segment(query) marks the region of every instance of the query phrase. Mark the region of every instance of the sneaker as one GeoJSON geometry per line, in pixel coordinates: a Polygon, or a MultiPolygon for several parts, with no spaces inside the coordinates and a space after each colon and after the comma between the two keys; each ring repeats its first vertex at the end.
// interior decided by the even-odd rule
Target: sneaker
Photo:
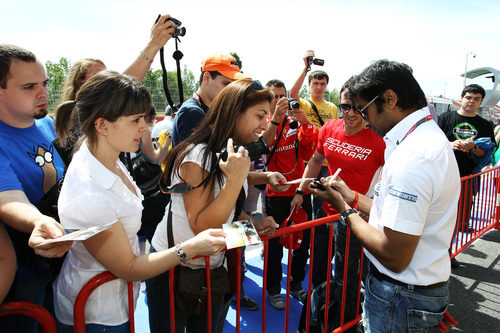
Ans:
{"type": "MultiPolygon", "coordinates": [[[[247,296],[243,296],[240,300],[240,306],[245,309],[251,311],[257,310],[259,307],[258,302],[257,304],[254,300],[247,296]]],[[[232,299],[230,303],[236,306],[236,299],[232,299]]]]}
{"type": "Polygon", "coordinates": [[[304,304],[305,304],[307,298],[307,294],[302,288],[298,288],[300,289],[292,290],[290,291],[291,295],[298,300],[304,304]]]}
{"type": "Polygon", "coordinates": [[[270,303],[275,309],[279,310],[283,310],[285,308],[285,304],[280,294],[276,294],[272,295],[268,295],[268,298],[270,303]]]}

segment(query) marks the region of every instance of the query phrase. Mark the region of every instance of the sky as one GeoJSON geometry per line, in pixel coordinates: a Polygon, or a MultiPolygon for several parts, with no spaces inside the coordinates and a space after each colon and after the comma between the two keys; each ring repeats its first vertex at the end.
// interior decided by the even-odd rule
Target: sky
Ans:
{"type": "MultiPolygon", "coordinates": [[[[0,43],[16,44],[34,52],[41,61],[57,62],[63,56],[74,63],[77,59],[92,57],[102,59],[109,69],[123,71],[137,56],[147,43],[152,25],[158,14],[169,14],[182,21],[187,32],[178,45],[184,56],[180,63],[187,66],[198,78],[202,60],[215,52],[236,52],[242,60],[242,69],[245,74],[264,83],[271,79],[280,78],[290,89],[303,68],[303,55],[307,49],[315,50],[316,57],[326,60],[324,67],[312,66],[326,71],[330,77],[328,89],[339,88],[352,75],[358,73],[375,60],[385,58],[406,63],[412,67],[416,78],[427,96],[438,96],[459,99],[464,79],[460,76],[466,68],[492,67],[500,70],[500,2],[496,0],[389,0],[385,1],[291,0],[266,1],[186,0],[171,1],[131,0],[40,1],[26,0],[0,0],[0,43]]],[[[172,38],[165,47],[167,70],[175,70],[175,62],[171,56],[176,47],[172,38]]],[[[152,68],[161,69],[158,54],[152,68]]]]}

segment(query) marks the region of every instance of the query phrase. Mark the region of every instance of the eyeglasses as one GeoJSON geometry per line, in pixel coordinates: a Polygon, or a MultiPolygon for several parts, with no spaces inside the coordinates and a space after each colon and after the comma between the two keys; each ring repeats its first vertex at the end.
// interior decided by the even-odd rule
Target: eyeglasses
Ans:
{"type": "Polygon", "coordinates": [[[251,84],[249,85],[245,91],[245,97],[250,91],[255,90],[263,90],[265,89],[262,85],[260,81],[256,80],[253,80],[251,84]]]}
{"type": "Polygon", "coordinates": [[[356,111],[356,108],[351,104],[346,103],[342,103],[338,105],[342,113],[347,114],[351,109],[356,111]]]}
{"type": "Polygon", "coordinates": [[[370,105],[379,97],[381,96],[379,95],[378,95],[374,98],[367,104],[361,109],[360,110],[357,106],[356,108],[356,112],[357,110],[366,121],[367,118],[367,114],[365,112],[370,105]]]}

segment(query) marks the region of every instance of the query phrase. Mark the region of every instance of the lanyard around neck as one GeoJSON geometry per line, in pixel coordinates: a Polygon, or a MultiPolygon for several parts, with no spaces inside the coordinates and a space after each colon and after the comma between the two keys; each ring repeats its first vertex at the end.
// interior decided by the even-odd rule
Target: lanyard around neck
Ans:
{"type": "Polygon", "coordinates": [[[396,145],[398,145],[402,143],[406,137],[410,135],[417,127],[426,122],[432,119],[432,115],[429,115],[425,117],[416,122],[409,130],[401,140],[396,142],[396,145]]]}

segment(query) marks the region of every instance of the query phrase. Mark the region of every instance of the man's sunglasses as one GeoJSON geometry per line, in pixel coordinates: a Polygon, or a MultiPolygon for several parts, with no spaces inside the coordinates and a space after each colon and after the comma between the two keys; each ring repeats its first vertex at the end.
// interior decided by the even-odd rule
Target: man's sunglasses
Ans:
{"type": "Polygon", "coordinates": [[[367,116],[366,111],[369,106],[378,98],[381,96],[379,95],[378,95],[375,97],[367,104],[361,109],[357,107],[355,107],[355,110],[358,111],[365,120],[367,119],[367,116]]]}

